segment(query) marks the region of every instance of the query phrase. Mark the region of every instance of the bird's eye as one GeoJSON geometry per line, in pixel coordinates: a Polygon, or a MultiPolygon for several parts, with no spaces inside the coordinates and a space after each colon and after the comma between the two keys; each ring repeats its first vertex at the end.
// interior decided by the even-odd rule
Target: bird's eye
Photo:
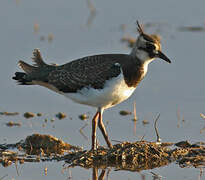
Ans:
{"type": "Polygon", "coordinates": [[[151,51],[155,50],[157,48],[152,44],[147,43],[146,46],[147,49],[151,51]]]}

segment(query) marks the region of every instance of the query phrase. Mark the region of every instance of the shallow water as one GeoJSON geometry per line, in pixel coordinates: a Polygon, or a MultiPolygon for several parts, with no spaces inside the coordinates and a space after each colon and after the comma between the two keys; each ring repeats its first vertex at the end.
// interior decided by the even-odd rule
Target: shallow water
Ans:
{"type": "MultiPolygon", "coordinates": [[[[17,69],[17,61],[21,59],[31,63],[32,49],[39,48],[46,62],[62,64],[76,58],[93,54],[108,53],[129,53],[130,49],[119,40],[125,35],[136,36],[135,22],[137,18],[141,23],[156,23],[156,25],[145,29],[148,33],[159,33],[162,37],[162,49],[172,61],[172,65],[160,60],[157,60],[149,65],[149,70],[147,76],[139,86],[130,99],[104,112],[104,122],[108,122],[107,129],[111,139],[122,141],[138,141],[144,134],[147,141],[156,141],[153,123],[158,113],[161,114],[158,124],[160,135],[163,141],[172,141],[189,140],[193,142],[205,140],[204,134],[200,134],[200,129],[205,126],[204,120],[199,115],[204,112],[205,98],[204,70],[205,62],[203,57],[205,32],[180,31],[179,27],[190,26],[205,26],[204,13],[205,2],[201,0],[196,2],[188,0],[174,1],[169,2],[161,0],[151,2],[114,0],[94,2],[97,13],[89,25],[87,24],[90,14],[86,1],[65,0],[57,1],[46,0],[42,1],[38,0],[34,1],[16,0],[18,1],[0,1],[0,18],[1,26],[0,30],[1,68],[0,74],[1,90],[1,103],[0,111],[20,112],[20,116],[8,117],[0,115],[1,124],[0,131],[0,143],[9,143],[16,142],[34,133],[50,134],[74,145],[80,145],[87,149],[90,145],[91,124],[90,119],[85,122],[79,119],[77,115],[88,112],[91,118],[95,112],[93,108],[76,104],[60,95],[41,87],[29,87],[17,86],[11,78],[17,69]],[[133,116],[119,116],[119,110],[132,110],[134,101],[136,102],[138,120],[135,135],[134,130],[133,116]],[[42,118],[25,119],[21,114],[27,111],[45,113],[42,118]],[[5,123],[12,120],[23,123],[21,127],[7,127],[5,123]],[[68,118],[61,120],[56,119],[55,115],[58,111],[67,113],[68,118]],[[79,129],[84,126],[87,121],[88,125],[84,129],[85,135],[89,137],[89,142],[79,133],[79,129]],[[47,37],[51,32],[55,38],[49,44],[47,37]],[[34,24],[39,24],[39,31],[34,33],[34,24]],[[180,116],[180,120],[184,119],[177,128],[178,122],[177,111],[180,116]],[[147,119],[149,124],[144,126],[141,121],[147,119]],[[122,24],[126,24],[124,31],[120,28],[122,24]],[[49,120],[43,128],[45,117],[49,120]],[[49,121],[55,117],[54,123],[49,121]],[[47,39],[41,41],[42,36],[47,39]]],[[[68,170],[62,174],[63,163],[53,162],[45,163],[27,163],[19,166],[19,177],[14,165],[6,168],[0,167],[0,178],[7,174],[6,179],[66,179],[70,176],[68,170]],[[48,167],[48,175],[44,175],[44,167],[48,167]]],[[[151,171],[159,174],[167,179],[197,179],[200,169],[190,168],[181,169],[174,164],[165,167],[143,171],[147,179],[152,179],[151,171]]],[[[140,179],[141,175],[137,172],[117,171],[110,170],[109,179],[140,179]]],[[[92,178],[92,169],[72,168],[72,179],[87,179],[92,178]]],[[[104,140],[99,132],[99,142],[104,146],[104,140]]]]}

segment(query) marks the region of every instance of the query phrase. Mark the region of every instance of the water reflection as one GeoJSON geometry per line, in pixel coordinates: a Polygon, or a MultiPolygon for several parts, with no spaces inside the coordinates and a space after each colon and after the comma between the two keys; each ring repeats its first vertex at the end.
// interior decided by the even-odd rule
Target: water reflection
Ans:
{"type": "MultiPolygon", "coordinates": [[[[174,144],[165,142],[160,144],[155,142],[139,141],[133,143],[127,142],[116,144],[111,148],[98,147],[96,151],[90,150],[83,150],[68,144],[54,137],[47,135],[34,134],[14,144],[0,144],[0,164],[5,167],[13,165],[28,163],[54,162],[56,161],[61,162],[65,162],[64,169],[68,169],[72,168],[81,167],[85,169],[92,169],[92,180],[102,180],[109,176],[111,169],[118,171],[140,172],[143,170],[149,170],[160,167],[166,166],[172,162],[176,162],[181,168],[189,167],[193,167],[201,169],[205,167],[205,146],[203,142],[192,144],[187,141],[182,141],[174,144]]],[[[163,177],[151,171],[153,179],[160,179],[163,177]]],[[[47,168],[44,169],[45,175],[47,172],[47,168]]],[[[199,179],[203,174],[201,171],[199,177],[199,179]]],[[[16,168],[18,173],[18,168],[16,168]]]]}
{"type": "Polygon", "coordinates": [[[96,9],[91,1],[92,0],[87,0],[87,5],[90,11],[90,13],[88,17],[86,25],[89,27],[90,27],[92,23],[96,16],[96,9]]]}
{"type": "Polygon", "coordinates": [[[98,173],[99,169],[97,167],[93,167],[92,172],[92,180],[104,180],[106,174],[106,170],[104,169],[102,169],[100,174],[98,177],[98,173]]]}

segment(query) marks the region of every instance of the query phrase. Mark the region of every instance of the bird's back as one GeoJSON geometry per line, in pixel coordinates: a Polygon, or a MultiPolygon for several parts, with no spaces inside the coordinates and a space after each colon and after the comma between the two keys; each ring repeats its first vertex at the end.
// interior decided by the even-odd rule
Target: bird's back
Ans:
{"type": "Polygon", "coordinates": [[[17,72],[14,78],[16,80],[23,84],[36,84],[47,87],[47,88],[64,93],[71,93],[76,92],[81,89],[85,87],[91,87],[95,89],[102,89],[106,81],[118,76],[123,72],[124,79],[128,87],[136,87],[141,80],[144,76],[143,70],[143,66],[136,59],[129,55],[125,54],[105,54],[89,56],[72,61],[62,65],[49,65],[44,62],[42,58],[39,50],[35,49],[33,53],[33,60],[36,64],[33,66],[26,63],[22,61],[19,62],[20,67],[25,71],[25,73],[17,72]]]}

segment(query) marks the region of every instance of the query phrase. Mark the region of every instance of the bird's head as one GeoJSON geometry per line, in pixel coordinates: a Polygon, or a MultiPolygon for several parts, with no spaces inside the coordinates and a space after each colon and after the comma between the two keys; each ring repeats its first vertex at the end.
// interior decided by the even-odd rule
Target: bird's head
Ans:
{"type": "Polygon", "coordinates": [[[164,60],[168,62],[169,63],[171,63],[170,59],[161,51],[160,37],[156,35],[149,35],[145,33],[144,32],[138,21],[137,20],[137,24],[138,28],[137,29],[139,33],[139,35],[137,39],[134,47],[131,53],[131,54],[135,56],[142,62],[150,62],[156,58],[159,58],[164,60]]]}

